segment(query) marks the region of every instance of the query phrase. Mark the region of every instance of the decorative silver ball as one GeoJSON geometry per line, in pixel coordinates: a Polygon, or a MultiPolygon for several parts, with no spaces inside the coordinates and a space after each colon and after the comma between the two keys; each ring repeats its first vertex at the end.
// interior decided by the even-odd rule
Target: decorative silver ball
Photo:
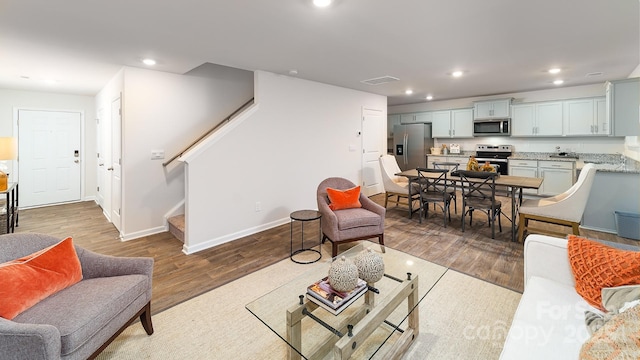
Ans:
{"type": "Polygon", "coordinates": [[[370,284],[377,282],[383,277],[385,268],[382,256],[372,250],[369,248],[363,251],[355,257],[354,262],[358,270],[360,278],[370,284]]]}
{"type": "Polygon", "coordinates": [[[358,278],[358,269],[352,261],[342,256],[341,258],[334,261],[329,268],[328,276],[328,280],[332,288],[340,292],[348,292],[352,290],[357,286],[358,278]]]}

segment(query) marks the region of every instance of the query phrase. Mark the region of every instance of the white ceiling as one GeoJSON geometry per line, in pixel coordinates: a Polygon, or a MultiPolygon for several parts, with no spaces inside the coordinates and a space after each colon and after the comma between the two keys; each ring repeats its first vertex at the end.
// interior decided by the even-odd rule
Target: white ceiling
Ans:
{"type": "Polygon", "coordinates": [[[627,77],[640,63],[640,0],[337,0],[330,8],[320,9],[313,7],[310,0],[184,0],[180,1],[132,0],[1,0],[0,5],[0,88],[37,90],[90,95],[95,95],[123,65],[141,67],[140,59],[151,56],[159,62],[153,69],[182,74],[206,62],[249,70],[264,70],[287,75],[292,68],[298,71],[297,77],[388,96],[390,105],[421,102],[429,92],[438,100],[552,88],[551,81],[558,77],[565,80],[563,87],[596,83],[627,77]],[[374,86],[362,84],[362,80],[386,75],[397,77],[400,81],[374,86]],[[552,66],[562,67],[563,72],[556,77],[545,72],[552,66]],[[466,72],[462,78],[454,79],[449,74],[458,68],[466,72]],[[601,76],[585,77],[592,72],[603,72],[601,76]],[[408,88],[415,90],[412,96],[403,95],[408,88]]]}

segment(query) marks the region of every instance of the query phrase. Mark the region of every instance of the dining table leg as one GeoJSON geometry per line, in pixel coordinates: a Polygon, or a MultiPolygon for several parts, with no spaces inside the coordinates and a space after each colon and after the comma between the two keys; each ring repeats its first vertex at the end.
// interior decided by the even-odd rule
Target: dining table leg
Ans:
{"type": "Polygon", "coordinates": [[[517,231],[516,226],[517,222],[516,221],[516,215],[518,211],[519,205],[521,205],[523,198],[523,187],[512,187],[511,194],[512,212],[511,210],[512,218],[512,242],[517,241],[516,236],[517,231]],[[516,191],[518,194],[518,201],[516,201],[516,191]]]}
{"type": "Polygon", "coordinates": [[[408,179],[408,198],[409,214],[409,218],[412,219],[413,210],[412,207],[413,200],[412,199],[412,179],[410,176],[408,179]]]}

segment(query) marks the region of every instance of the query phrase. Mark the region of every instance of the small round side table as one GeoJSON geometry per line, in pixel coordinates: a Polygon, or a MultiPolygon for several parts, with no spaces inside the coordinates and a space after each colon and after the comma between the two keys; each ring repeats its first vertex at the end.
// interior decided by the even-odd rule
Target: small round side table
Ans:
{"type": "Polygon", "coordinates": [[[321,220],[321,213],[314,210],[298,210],[300,211],[295,211],[290,214],[291,221],[290,224],[290,258],[293,262],[301,264],[308,264],[316,262],[321,259],[322,256],[321,251],[322,235],[321,220]],[[313,221],[315,220],[319,220],[319,245],[318,250],[310,248],[304,248],[304,224],[309,221],[313,221]],[[293,251],[293,225],[295,221],[301,222],[301,248],[297,250],[293,251]],[[294,256],[304,252],[314,252],[318,254],[317,259],[308,261],[299,261],[294,259],[294,256]]]}

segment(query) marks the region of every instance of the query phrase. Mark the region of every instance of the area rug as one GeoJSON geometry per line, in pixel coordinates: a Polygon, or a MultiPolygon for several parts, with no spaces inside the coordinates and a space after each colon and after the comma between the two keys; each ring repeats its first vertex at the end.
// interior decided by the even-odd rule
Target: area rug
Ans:
{"type": "MultiPolygon", "coordinates": [[[[146,359],[287,359],[287,345],[243,307],[248,303],[274,288],[291,280],[301,272],[327,265],[320,263],[308,265],[298,265],[287,259],[180,304],[153,316],[154,334],[148,337],[139,323],[133,323],[97,358],[101,360],[112,359],[134,360],[146,359]]],[[[402,359],[497,359],[520,297],[518,293],[463,274],[450,269],[420,304],[420,334],[402,359]]]]}

